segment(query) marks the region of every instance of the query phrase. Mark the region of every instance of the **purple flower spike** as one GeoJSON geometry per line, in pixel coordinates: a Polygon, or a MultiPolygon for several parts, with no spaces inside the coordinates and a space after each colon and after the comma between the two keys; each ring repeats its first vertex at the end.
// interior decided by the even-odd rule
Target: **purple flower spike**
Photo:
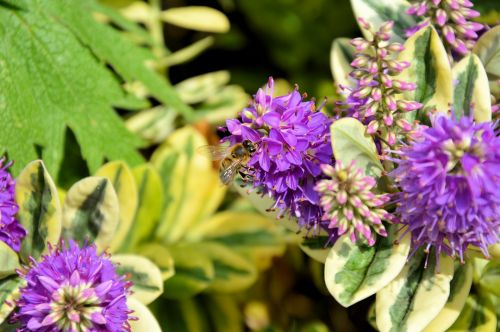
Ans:
{"type": "Polygon", "coordinates": [[[356,168],[354,162],[346,167],[340,161],[336,161],[335,166],[327,165],[322,165],[323,173],[329,177],[318,182],[314,189],[320,194],[320,204],[324,211],[323,219],[328,222],[328,228],[338,228],[338,235],[349,234],[350,239],[354,243],[360,239],[364,238],[371,247],[375,242],[375,235],[372,230],[384,237],[388,235],[381,220],[392,221],[392,216],[381,207],[390,200],[389,194],[376,195],[372,191],[377,182],[371,177],[367,176],[363,176],[360,169],[356,168]]]}
{"type": "Polygon", "coordinates": [[[319,164],[331,164],[333,160],[329,129],[331,121],[327,116],[317,110],[313,101],[305,101],[297,88],[289,94],[273,98],[274,81],[270,78],[265,90],[259,89],[251,106],[243,110],[241,114],[241,120],[231,119],[226,122],[228,130],[231,134],[227,139],[233,145],[244,140],[250,140],[256,144],[257,150],[247,165],[247,174],[252,180],[253,186],[260,189],[263,195],[270,195],[276,201],[270,210],[278,209],[280,217],[287,213],[298,219],[298,225],[312,231],[317,235],[322,222],[322,210],[319,204],[319,197],[313,188],[318,179],[323,177],[319,164]]]}
{"type": "Polygon", "coordinates": [[[446,45],[450,47],[455,52],[462,55],[468,53],[473,46],[478,36],[476,32],[483,29],[483,25],[475,22],[467,21],[479,16],[479,12],[472,9],[473,3],[467,0],[449,0],[445,1],[411,0],[412,6],[407,10],[407,14],[425,18],[422,22],[411,28],[406,32],[407,36],[411,36],[419,30],[431,23],[440,31],[446,45]]]}
{"type": "Polygon", "coordinates": [[[4,165],[4,159],[0,159],[0,241],[4,242],[16,251],[20,251],[21,241],[26,235],[26,230],[21,226],[16,218],[16,215],[19,208],[14,199],[15,187],[15,181],[7,170],[12,165],[12,161],[4,165]]]}
{"type": "Polygon", "coordinates": [[[401,159],[395,161],[400,165],[392,174],[401,188],[396,200],[398,206],[396,211],[401,223],[408,226],[407,231],[411,232],[414,251],[422,247],[428,252],[434,246],[437,259],[441,252],[458,257],[463,262],[466,249],[470,245],[479,247],[485,256],[489,257],[487,246],[499,242],[500,222],[500,138],[496,136],[491,123],[475,124],[470,117],[462,117],[459,121],[443,115],[437,115],[433,120],[433,126],[422,130],[414,142],[400,151],[401,159]]]}
{"type": "Polygon", "coordinates": [[[356,83],[354,88],[341,87],[347,93],[346,101],[339,104],[348,108],[347,115],[358,119],[368,127],[367,133],[383,140],[386,144],[393,146],[398,143],[398,137],[403,137],[411,134],[413,126],[404,120],[406,112],[414,111],[421,107],[421,103],[406,101],[394,97],[406,91],[416,90],[415,84],[396,79],[396,76],[410,66],[409,62],[395,60],[398,53],[403,50],[403,45],[396,43],[388,43],[394,22],[390,21],[381,25],[378,31],[373,31],[370,26],[367,31],[372,36],[366,40],[358,37],[351,42],[356,48],[355,57],[351,64],[355,69],[349,74],[356,83]],[[363,47],[356,46],[363,45],[363,47]]]}
{"type": "Polygon", "coordinates": [[[95,246],[84,245],[81,249],[75,242],[70,241],[68,248],[63,243],[57,248],[50,248],[50,253],[42,258],[41,262],[32,261],[32,266],[27,270],[18,272],[26,280],[27,284],[21,291],[21,295],[17,303],[19,311],[14,314],[13,320],[21,324],[19,331],[54,332],[73,332],[77,331],[100,332],[117,332],[130,331],[129,321],[131,312],[128,307],[126,301],[131,283],[126,281],[116,273],[116,268],[105,254],[97,255],[95,246]]]}

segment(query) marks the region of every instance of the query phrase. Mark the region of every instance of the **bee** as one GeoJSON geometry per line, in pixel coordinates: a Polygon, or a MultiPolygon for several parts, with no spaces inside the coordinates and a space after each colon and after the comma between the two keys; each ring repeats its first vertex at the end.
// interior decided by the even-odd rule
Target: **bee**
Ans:
{"type": "Polygon", "coordinates": [[[215,146],[209,145],[201,147],[199,150],[209,155],[213,161],[221,160],[219,174],[220,181],[225,185],[230,184],[234,179],[237,173],[238,173],[245,169],[247,164],[257,149],[257,145],[249,140],[245,140],[230,147],[224,146],[215,146]]]}

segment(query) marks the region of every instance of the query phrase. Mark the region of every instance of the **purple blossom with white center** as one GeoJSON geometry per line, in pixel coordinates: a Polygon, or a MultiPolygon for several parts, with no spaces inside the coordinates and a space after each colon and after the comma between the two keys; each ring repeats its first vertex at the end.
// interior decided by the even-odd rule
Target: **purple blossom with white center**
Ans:
{"type": "Polygon", "coordinates": [[[382,140],[389,146],[395,146],[398,141],[398,136],[411,134],[414,126],[405,119],[405,113],[417,110],[422,106],[419,102],[407,101],[395,97],[405,91],[410,91],[416,88],[415,84],[396,79],[395,77],[408,67],[410,63],[395,60],[398,53],[404,49],[400,43],[389,43],[394,22],[390,21],[385,23],[375,32],[369,23],[360,18],[359,22],[363,29],[370,33],[372,37],[368,40],[363,38],[355,38],[350,42],[355,48],[355,58],[351,64],[355,69],[349,74],[355,82],[355,88],[344,88],[348,94],[345,102],[340,103],[348,107],[347,115],[355,118],[367,125],[367,133],[382,140]]]}
{"type": "Polygon", "coordinates": [[[4,242],[14,250],[19,252],[21,245],[21,241],[26,235],[26,231],[20,224],[16,218],[16,215],[19,208],[14,199],[15,189],[15,181],[7,170],[12,165],[12,161],[4,165],[4,159],[0,159],[0,241],[4,242]]]}
{"type": "Polygon", "coordinates": [[[19,331],[54,332],[115,332],[130,331],[129,319],[130,311],[126,302],[131,284],[116,273],[116,268],[105,254],[97,254],[95,245],[85,245],[81,248],[74,242],[70,240],[68,248],[62,242],[59,247],[50,248],[50,253],[42,257],[41,263],[32,259],[28,270],[19,271],[20,275],[26,280],[27,285],[21,289],[20,299],[16,302],[19,310],[14,314],[13,320],[21,324],[19,331]]]}
{"type": "Polygon", "coordinates": [[[361,169],[357,168],[354,161],[349,166],[344,166],[341,161],[337,160],[335,166],[327,165],[322,165],[321,167],[324,173],[328,178],[319,181],[315,187],[320,196],[320,204],[324,211],[323,219],[329,223],[328,228],[338,228],[338,236],[347,233],[354,244],[360,239],[365,238],[369,246],[375,245],[375,234],[371,231],[373,230],[380,235],[386,237],[387,233],[382,221],[383,220],[389,221],[393,219],[390,213],[389,213],[381,207],[390,200],[390,196],[387,194],[376,195],[372,191],[376,184],[375,179],[369,176],[363,176],[361,169]]]}
{"type": "Polygon", "coordinates": [[[468,0],[410,0],[411,6],[407,11],[408,14],[420,17],[424,17],[424,20],[407,31],[407,36],[409,37],[422,28],[431,24],[439,30],[447,47],[460,54],[466,54],[473,47],[478,36],[477,32],[483,29],[484,25],[469,20],[479,16],[479,12],[472,9],[473,3],[468,0]]]}
{"type": "MultiPolygon", "coordinates": [[[[259,89],[251,106],[243,110],[241,114],[241,120],[231,119],[226,122],[228,130],[231,134],[227,139],[232,145],[245,140],[249,140],[257,145],[257,150],[247,165],[247,173],[253,180],[253,186],[260,189],[262,194],[271,196],[275,202],[270,210],[278,209],[280,217],[287,213],[298,219],[299,226],[317,233],[322,222],[322,210],[319,204],[319,197],[314,188],[315,182],[323,177],[319,164],[329,164],[333,162],[333,158],[330,140],[329,128],[331,121],[327,116],[317,110],[313,101],[305,101],[296,87],[290,94],[273,98],[274,83],[271,77],[265,89],[259,89]]],[[[330,231],[331,240],[335,237],[335,231],[330,231]]]]}
{"type": "Polygon", "coordinates": [[[496,137],[491,123],[474,123],[472,118],[464,116],[459,120],[440,114],[432,119],[432,127],[424,129],[411,145],[405,147],[399,152],[401,159],[396,161],[399,165],[392,173],[401,190],[396,196],[397,207],[396,213],[400,218],[399,222],[408,226],[407,231],[411,232],[414,251],[422,246],[427,253],[434,246],[437,260],[441,251],[453,257],[458,256],[463,263],[465,250],[471,245],[479,247],[485,256],[489,257],[488,246],[498,242],[500,229],[500,138],[496,137]]]}

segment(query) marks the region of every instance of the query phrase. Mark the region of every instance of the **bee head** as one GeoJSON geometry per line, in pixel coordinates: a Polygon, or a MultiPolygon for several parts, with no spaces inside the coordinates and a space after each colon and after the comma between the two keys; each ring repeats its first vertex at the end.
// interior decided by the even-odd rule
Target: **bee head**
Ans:
{"type": "Polygon", "coordinates": [[[252,142],[248,140],[244,140],[242,143],[243,147],[250,153],[254,153],[256,150],[256,146],[252,142]]]}

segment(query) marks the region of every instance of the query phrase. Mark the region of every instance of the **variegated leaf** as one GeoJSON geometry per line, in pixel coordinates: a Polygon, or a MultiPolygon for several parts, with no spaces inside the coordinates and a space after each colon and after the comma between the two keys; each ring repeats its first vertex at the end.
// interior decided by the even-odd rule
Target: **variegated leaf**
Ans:
{"type": "Polygon", "coordinates": [[[379,177],[383,169],[377,153],[376,147],[372,137],[367,134],[365,126],[360,122],[353,118],[344,118],[333,122],[330,128],[332,149],[336,160],[341,160],[346,167],[354,160],[356,163],[356,167],[360,168],[364,174],[375,177],[379,177]]]}
{"type": "Polygon", "coordinates": [[[23,239],[21,249],[21,256],[25,261],[30,255],[36,259],[47,252],[47,243],[55,244],[59,241],[61,233],[61,205],[59,199],[57,190],[53,181],[41,160],[37,160],[28,164],[20,174],[16,180],[16,185],[15,198],[19,206],[18,217],[19,221],[27,231],[27,236],[23,239]]]}
{"type": "Polygon", "coordinates": [[[350,64],[354,59],[354,47],[350,44],[350,40],[347,38],[336,38],[333,42],[331,47],[330,56],[330,67],[335,83],[345,86],[353,86],[353,81],[349,79],[349,74],[353,69],[350,64]]]}
{"type": "Polygon", "coordinates": [[[133,310],[133,315],[139,319],[135,320],[130,320],[131,332],[163,332],[158,322],[155,317],[148,308],[148,307],[133,297],[129,297],[127,300],[127,304],[129,309],[133,310]]]}
{"type": "Polygon", "coordinates": [[[109,179],[117,195],[119,206],[119,222],[109,248],[110,252],[114,252],[123,247],[126,238],[131,229],[135,214],[138,207],[138,193],[133,174],[127,164],[122,161],[113,161],[104,165],[97,171],[95,175],[109,179]]]}
{"type": "Polygon", "coordinates": [[[177,117],[177,113],[168,107],[162,106],[157,106],[157,107],[139,112],[133,115],[127,119],[125,124],[129,130],[150,143],[155,144],[163,142],[175,128],[175,124],[174,122],[177,117]]]}
{"type": "Polygon", "coordinates": [[[183,28],[206,32],[223,33],[228,32],[230,28],[230,24],[228,18],[221,12],[213,8],[204,6],[186,6],[182,7],[172,8],[162,12],[160,16],[161,19],[166,22],[183,28]]]}
{"type": "Polygon", "coordinates": [[[500,99],[500,85],[498,82],[500,79],[500,26],[496,26],[482,35],[476,43],[473,49],[473,53],[479,57],[483,64],[488,77],[491,93],[498,99],[500,99]]]}
{"type": "MultiPolygon", "coordinates": [[[[190,297],[201,292],[207,288],[215,277],[215,267],[204,247],[196,243],[187,243],[174,246],[168,248],[173,258],[175,266],[175,274],[165,282],[163,296],[167,298],[179,299],[190,297]]],[[[154,261],[146,252],[142,252],[154,261]]]]}
{"type": "Polygon", "coordinates": [[[429,254],[428,264],[426,268],[426,254],[421,250],[414,255],[395,279],[376,294],[376,319],[378,328],[382,332],[419,332],[436,317],[446,304],[450,290],[450,282],[453,278],[454,266],[451,258],[443,255],[440,258],[438,272],[433,254],[429,254]]]}
{"type": "Polygon", "coordinates": [[[237,332],[244,332],[244,327],[243,319],[237,298],[231,294],[226,295],[222,294],[208,294],[203,296],[199,300],[204,307],[207,308],[210,316],[211,325],[214,327],[214,331],[222,332],[226,331],[237,332]]]}
{"type": "Polygon", "coordinates": [[[455,262],[455,271],[450,286],[450,291],[447,302],[439,314],[432,320],[430,324],[425,327],[424,332],[446,331],[458,318],[465,304],[471,288],[473,271],[471,263],[466,264],[462,264],[458,262],[455,262]]]}
{"type": "Polygon", "coordinates": [[[0,240],[0,279],[5,278],[5,277],[16,273],[15,271],[19,266],[19,258],[16,252],[9,246],[4,242],[0,240]]]}
{"type": "Polygon", "coordinates": [[[194,229],[186,236],[186,240],[196,242],[200,240],[220,243],[248,256],[252,258],[255,264],[261,267],[268,267],[273,257],[284,253],[285,249],[285,244],[282,235],[274,221],[252,212],[241,212],[225,211],[214,215],[194,229]]]}
{"type": "Polygon", "coordinates": [[[222,293],[230,293],[240,291],[248,287],[256,281],[257,277],[257,271],[252,261],[246,257],[234,251],[231,246],[227,246],[214,242],[202,242],[198,244],[199,246],[199,250],[203,250],[208,255],[212,262],[214,267],[214,277],[207,288],[207,291],[222,293]]]}
{"type": "MultiPolygon", "coordinates": [[[[403,0],[351,0],[351,4],[355,15],[358,18],[362,18],[371,23],[376,30],[384,22],[391,20],[395,22],[393,30],[394,32],[393,41],[403,42],[406,39],[405,34],[406,30],[418,24],[415,18],[406,14],[405,12],[408,7],[408,3],[403,0]]],[[[370,37],[364,30],[365,37],[370,37]]]]}
{"type": "Polygon", "coordinates": [[[407,235],[401,239],[399,244],[394,245],[394,241],[399,240],[401,236],[396,233],[397,226],[390,226],[388,237],[378,237],[374,246],[369,246],[361,243],[353,244],[347,235],[342,236],[331,249],[325,264],[325,282],[329,291],[338,302],[345,307],[347,307],[364,299],[376,293],[395,279],[403,268],[406,262],[410,247],[410,236],[407,235]]]}
{"type": "Polygon", "coordinates": [[[119,207],[118,198],[113,188],[112,184],[107,178],[99,177],[87,177],[74,184],[69,190],[66,197],[63,208],[63,235],[65,239],[72,239],[78,242],[90,241],[96,244],[99,250],[103,250],[109,246],[115,234],[119,220],[119,207]]]}
{"type": "Polygon", "coordinates": [[[216,71],[193,77],[191,77],[175,85],[176,90],[183,101],[190,104],[193,104],[202,102],[209,98],[222,89],[222,87],[230,81],[230,73],[227,71],[216,71]]]}
{"type": "Polygon", "coordinates": [[[196,224],[201,222],[215,211],[225,194],[227,188],[221,185],[218,176],[218,172],[213,168],[212,161],[196,149],[207,144],[205,138],[192,127],[187,126],[173,133],[165,143],[156,150],[151,159],[153,165],[159,172],[165,192],[165,204],[156,234],[157,238],[167,244],[177,242],[196,224]]]}
{"type": "Polygon", "coordinates": [[[225,124],[226,119],[235,117],[237,113],[247,106],[250,99],[249,95],[245,91],[242,87],[235,85],[224,86],[220,91],[205,100],[206,101],[196,108],[195,117],[196,119],[205,120],[212,124],[225,124]]]}
{"type": "Polygon", "coordinates": [[[138,207],[135,213],[133,222],[124,244],[124,250],[132,249],[152,237],[154,231],[157,227],[164,201],[164,194],[160,177],[155,169],[149,164],[143,164],[132,169],[132,171],[137,188],[138,194],[138,207]]]}
{"type": "Polygon", "coordinates": [[[15,308],[14,301],[18,298],[19,294],[19,288],[23,286],[24,281],[20,278],[16,276],[11,276],[11,277],[0,280],[0,324],[6,319],[15,308]]]}
{"type": "Polygon", "coordinates": [[[481,287],[491,293],[496,295],[496,296],[500,297],[500,260],[492,260],[486,265],[482,271],[481,276],[479,281],[481,287]]]}
{"type": "Polygon", "coordinates": [[[112,255],[112,261],[117,264],[117,272],[121,275],[129,275],[129,280],[133,283],[132,287],[133,295],[131,295],[145,305],[149,304],[162,294],[163,290],[163,281],[160,269],[150,260],[142,256],[130,254],[112,255]]]}
{"type": "Polygon", "coordinates": [[[495,313],[495,308],[486,300],[476,295],[468,295],[465,306],[461,312],[459,317],[447,332],[461,332],[465,331],[470,332],[497,332],[497,317],[498,313],[495,313]]]}
{"type": "Polygon", "coordinates": [[[206,50],[214,44],[215,38],[212,36],[208,36],[189,45],[166,56],[160,60],[162,67],[169,67],[185,63],[195,58],[206,50]]]}
{"type": "Polygon", "coordinates": [[[188,332],[196,331],[201,332],[210,331],[209,323],[206,313],[207,309],[201,301],[199,301],[199,297],[189,297],[187,298],[183,298],[176,300],[163,300],[157,305],[156,310],[157,315],[161,315],[162,319],[160,322],[163,331],[188,332]]]}
{"type": "Polygon", "coordinates": [[[488,78],[481,62],[475,54],[469,54],[454,66],[452,70],[454,85],[454,91],[453,112],[457,118],[470,115],[472,112],[474,119],[478,122],[482,122],[491,121],[492,117],[490,91],[488,83],[488,78]]]}
{"type": "MultiPolygon", "coordinates": [[[[436,111],[446,113],[449,111],[449,105],[453,102],[452,74],[448,56],[439,36],[435,29],[429,26],[417,32],[404,43],[405,48],[398,56],[398,61],[409,61],[410,67],[406,69],[399,75],[398,79],[415,83],[417,88],[413,91],[407,91],[404,95],[405,99],[419,102],[423,104],[423,108],[418,111],[418,118],[423,119],[430,112],[436,111]]],[[[416,116],[415,112],[410,112],[409,115],[416,116]]]]}
{"type": "Polygon", "coordinates": [[[164,246],[160,244],[156,243],[151,243],[143,246],[139,248],[138,252],[146,257],[152,261],[160,270],[162,280],[165,281],[170,278],[175,274],[174,261],[171,252],[164,246]]]}

